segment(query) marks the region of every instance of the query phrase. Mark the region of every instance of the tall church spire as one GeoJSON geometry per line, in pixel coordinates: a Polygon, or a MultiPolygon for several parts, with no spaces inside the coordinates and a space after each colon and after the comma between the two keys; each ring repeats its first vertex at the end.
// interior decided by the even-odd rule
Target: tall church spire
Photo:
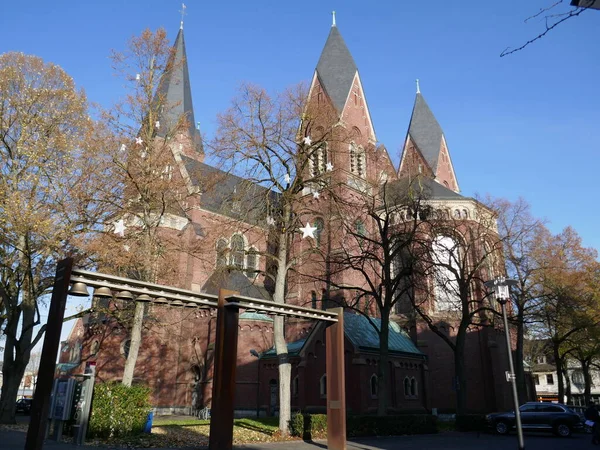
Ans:
{"type": "Polygon", "coordinates": [[[357,66],[340,33],[334,19],[330,32],[316,68],[317,75],[322,87],[330,98],[338,112],[342,112],[352,86],[353,81],[357,72],[357,66]]]}
{"type": "Polygon", "coordinates": [[[400,165],[399,175],[414,173],[428,174],[439,183],[457,192],[459,191],[458,185],[446,143],[443,131],[420,91],[417,79],[417,92],[400,165]],[[427,168],[422,167],[424,162],[427,168]]]}
{"type": "Polygon", "coordinates": [[[163,74],[157,94],[157,98],[164,102],[165,107],[160,115],[160,122],[166,124],[168,128],[174,126],[179,118],[184,114],[189,124],[189,136],[194,144],[197,152],[203,153],[203,147],[200,132],[196,128],[187,60],[183,29],[180,28],[173,47],[174,50],[167,66],[172,68],[163,74]]]}

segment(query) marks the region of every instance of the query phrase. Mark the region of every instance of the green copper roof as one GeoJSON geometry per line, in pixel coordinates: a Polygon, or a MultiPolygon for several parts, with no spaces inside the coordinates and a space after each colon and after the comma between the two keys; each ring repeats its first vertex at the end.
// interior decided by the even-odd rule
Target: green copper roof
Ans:
{"type": "MultiPolygon", "coordinates": [[[[373,326],[365,316],[346,312],[344,315],[344,329],[346,337],[354,346],[361,350],[374,351],[379,351],[379,337],[373,326]]],[[[402,330],[398,324],[394,322],[390,322],[389,335],[389,351],[393,353],[399,353],[423,357],[424,355],[415,345],[406,333],[402,330]]],[[[289,356],[297,356],[306,342],[306,338],[294,342],[288,343],[288,352],[289,356]]],[[[262,354],[261,357],[274,357],[276,354],[275,349],[272,348],[262,354]]],[[[379,328],[381,325],[381,320],[377,318],[370,318],[379,328]]]]}
{"type": "MultiPolygon", "coordinates": [[[[306,338],[300,340],[292,342],[287,344],[288,350],[288,356],[297,356],[300,352],[306,341],[306,338]]],[[[272,348],[261,354],[261,357],[272,357],[276,356],[275,348],[272,348]]]]}
{"type": "MultiPolygon", "coordinates": [[[[356,347],[366,350],[379,350],[379,337],[373,326],[365,316],[357,314],[344,313],[344,328],[346,336],[356,347]]],[[[390,322],[389,331],[389,351],[401,353],[412,354],[419,356],[424,355],[415,345],[404,331],[394,322],[390,322]]],[[[381,325],[381,320],[377,318],[370,318],[379,329],[381,325]]]]}

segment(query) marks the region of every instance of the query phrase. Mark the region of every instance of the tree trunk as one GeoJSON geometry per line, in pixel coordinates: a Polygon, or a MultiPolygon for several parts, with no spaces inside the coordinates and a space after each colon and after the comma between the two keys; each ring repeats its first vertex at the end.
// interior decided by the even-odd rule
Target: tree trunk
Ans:
{"type": "Polygon", "coordinates": [[[466,328],[461,325],[456,338],[456,345],[454,351],[455,374],[456,384],[455,382],[456,396],[456,414],[459,415],[466,414],[467,410],[467,393],[466,372],[466,368],[464,354],[466,334],[466,328]]]}
{"type": "Polygon", "coordinates": [[[133,322],[131,331],[129,351],[127,357],[123,374],[122,384],[126,386],[131,386],[133,381],[135,368],[136,363],[141,342],[143,324],[145,305],[141,302],[136,302],[133,322]]]}
{"type": "MultiPolygon", "coordinates": [[[[274,321],[274,337],[275,349],[278,357],[279,379],[279,427],[280,433],[286,437],[289,433],[289,422],[291,418],[291,365],[288,358],[288,351],[285,337],[284,316],[275,316],[274,321]]],[[[278,264],[274,295],[274,301],[281,304],[285,304],[286,265],[287,267],[287,236],[285,232],[281,232],[279,237],[278,264]]]]}
{"type": "MultiPolygon", "coordinates": [[[[380,357],[378,372],[378,403],[377,416],[385,416],[387,413],[387,402],[390,390],[389,367],[389,309],[382,308],[381,314],[380,347],[379,351],[380,357]]],[[[369,382],[369,391],[371,387],[369,382]]]]}
{"type": "Polygon", "coordinates": [[[16,400],[17,400],[19,387],[24,374],[25,370],[27,364],[20,363],[16,361],[9,364],[8,365],[5,360],[3,367],[3,383],[1,392],[0,411],[0,423],[7,424],[15,424],[16,422],[15,416],[16,400]]]}
{"type": "Polygon", "coordinates": [[[563,368],[563,363],[562,359],[560,355],[560,348],[559,350],[560,343],[555,339],[552,340],[554,363],[555,361],[556,368],[558,387],[558,400],[560,403],[564,402],[565,389],[564,388],[564,381],[562,376],[563,368]]]}
{"type": "Polygon", "coordinates": [[[591,386],[592,382],[590,370],[590,360],[585,360],[581,362],[581,366],[583,374],[584,382],[584,404],[588,406],[591,402],[591,386]]]}
{"type": "Polygon", "coordinates": [[[522,305],[517,305],[518,310],[516,323],[516,346],[514,362],[515,366],[517,389],[518,390],[519,404],[523,404],[529,400],[527,390],[523,360],[524,346],[524,315],[522,305]]]}
{"type": "Polygon", "coordinates": [[[571,404],[572,398],[572,392],[570,379],[568,375],[568,370],[567,368],[563,366],[562,376],[563,375],[564,376],[565,384],[565,395],[566,397],[565,404],[571,404]]]}

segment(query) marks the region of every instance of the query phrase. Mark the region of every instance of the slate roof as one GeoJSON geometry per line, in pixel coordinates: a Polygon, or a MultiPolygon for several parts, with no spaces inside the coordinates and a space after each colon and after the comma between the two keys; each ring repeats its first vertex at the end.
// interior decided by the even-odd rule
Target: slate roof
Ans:
{"type": "Polygon", "coordinates": [[[224,270],[215,271],[208,279],[203,286],[201,290],[205,293],[214,295],[218,295],[220,288],[236,291],[243,296],[266,300],[272,300],[271,296],[264,287],[245,276],[241,271],[237,270],[224,269],[224,270]]]}
{"type": "Polygon", "coordinates": [[[202,194],[201,201],[201,207],[206,210],[217,213],[252,224],[266,225],[267,208],[268,204],[276,205],[278,201],[277,193],[243,178],[182,155],[182,160],[191,180],[192,184],[199,187],[202,194]]]}
{"type": "MultiPolygon", "coordinates": [[[[379,338],[378,334],[365,316],[346,312],[344,315],[344,330],[346,338],[356,347],[360,350],[367,351],[379,351],[379,338]]],[[[388,347],[391,353],[422,357],[426,356],[414,344],[405,332],[394,322],[390,322],[388,347]]],[[[295,357],[299,354],[307,340],[306,338],[300,340],[288,343],[288,354],[295,357]]],[[[275,348],[271,349],[263,353],[260,357],[271,357],[276,355],[275,348]]],[[[376,317],[371,319],[380,327],[381,321],[376,317]]]]}
{"type": "Polygon", "coordinates": [[[174,124],[182,115],[186,115],[189,125],[189,133],[196,146],[196,149],[199,153],[203,153],[203,146],[200,133],[196,128],[192,100],[191,89],[183,31],[184,30],[180,29],[173,47],[175,50],[171,58],[175,70],[165,72],[162,77],[158,90],[157,96],[164,97],[168,106],[166,111],[161,114],[160,119],[161,124],[174,124]]]}
{"type": "Polygon", "coordinates": [[[417,93],[413,109],[408,132],[412,140],[416,145],[433,172],[436,173],[443,134],[442,129],[421,93],[417,93]]]}
{"type": "MultiPolygon", "coordinates": [[[[346,336],[358,349],[379,351],[379,338],[378,334],[365,316],[357,314],[344,313],[344,330],[346,336]]],[[[389,333],[389,351],[395,353],[406,354],[423,357],[424,355],[415,345],[404,331],[394,322],[390,322],[389,333]]],[[[371,318],[379,329],[381,326],[381,320],[377,318],[371,318]]]]}
{"type": "Polygon", "coordinates": [[[414,177],[405,177],[389,182],[385,186],[385,194],[388,204],[401,204],[407,200],[408,189],[412,189],[415,196],[420,194],[423,200],[433,199],[434,200],[465,200],[467,198],[446,187],[427,176],[419,175],[414,177]]]}
{"type": "Polygon", "coordinates": [[[342,111],[351,88],[354,77],[358,70],[354,60],[343,39],[337,27],[334,25],[331,29],[317,65],[316,71],[319,80],[322,86],[332,101],[338,112],[342,111]]]}

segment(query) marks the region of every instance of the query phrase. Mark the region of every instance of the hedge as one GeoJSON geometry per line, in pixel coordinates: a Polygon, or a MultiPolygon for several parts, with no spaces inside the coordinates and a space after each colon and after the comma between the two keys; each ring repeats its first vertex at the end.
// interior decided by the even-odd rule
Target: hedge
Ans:
{"type": "Polygon", "coordinates": [[[92,405],[92,409],[88,431],[88,436],[104,438],[140,433],[143,429],[151,410],[150,395],[150,389],[141,385],[136,385],[128,387],[118,383],[101,383],[95,385],[92,405]]]}
{"type": "MultiPolygon", "coordinates": [[[[346,418],[347,437],[378,436],[387,436],[413,434],[428,434],[437,432],[436,419],[433,415],[419,414],[406,414],[402,415],[385,416],[361,415],[350,415],[346,418]]],[[[290,421],[290,434],[308,440],[325,435],[327,431],[327,416],[323,414],[304,414],[298,413],[293,415],[290,421]]]]}

